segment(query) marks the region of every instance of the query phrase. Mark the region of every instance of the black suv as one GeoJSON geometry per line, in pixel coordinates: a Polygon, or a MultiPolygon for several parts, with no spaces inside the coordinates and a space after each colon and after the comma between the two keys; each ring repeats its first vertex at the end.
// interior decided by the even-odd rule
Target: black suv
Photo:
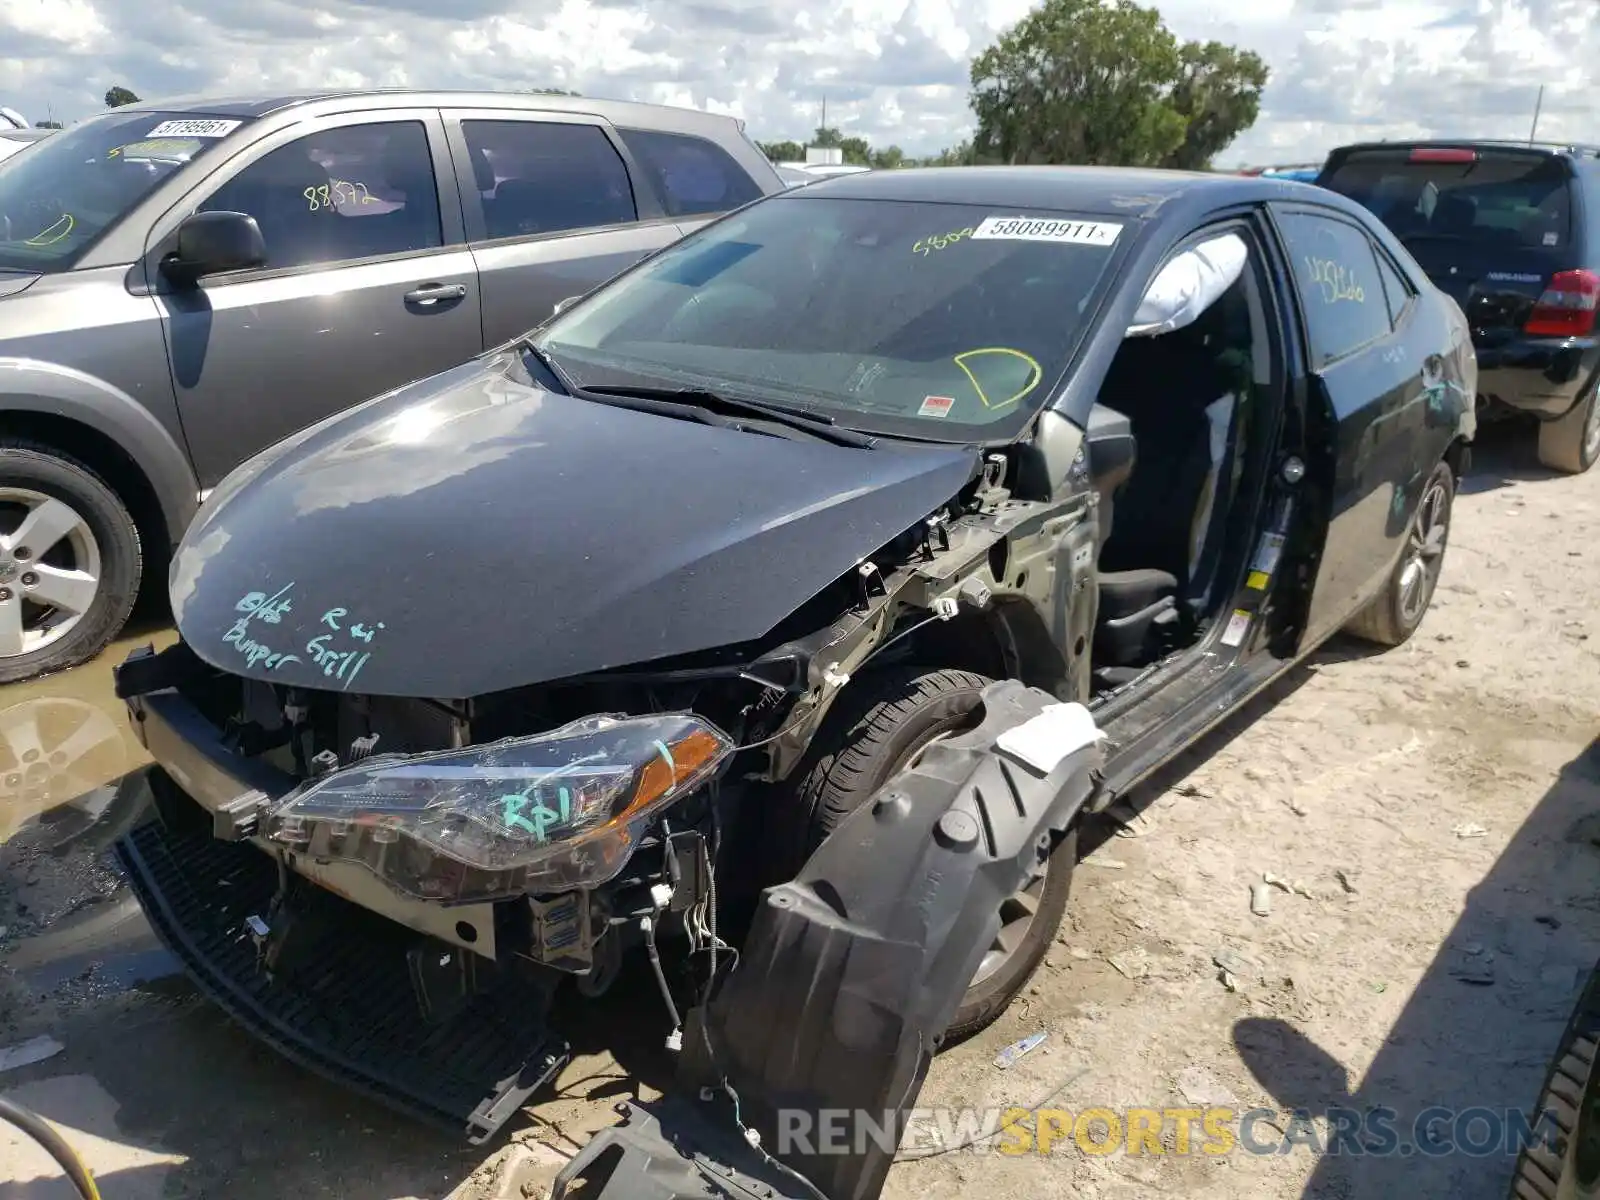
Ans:
{"type": "Polygon", "coordinates": [[[1340,147],[1327,160],[1316,182],[1363,204],[1388,225],[1438,286],[1456,299],[1468,318],[1480,368],[1478,404],[1483,416],[1528,414],[1540,421],[1538,453],[1545,466],[1572,473],[1586,472],[1600,455],[1600,406],[1595,398],[1600,369],[1600,338],[1596,332],[1597,302],[1600,298],[1600,147],[1472,140],[1363,144],[1340,147]]]}

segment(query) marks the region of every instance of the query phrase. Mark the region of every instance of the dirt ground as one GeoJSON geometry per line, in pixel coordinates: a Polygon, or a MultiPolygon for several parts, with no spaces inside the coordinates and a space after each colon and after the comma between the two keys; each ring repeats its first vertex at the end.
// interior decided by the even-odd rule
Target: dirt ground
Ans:
{"type": "MultiPolygon", "coordinates": [[[[1600,476],[1551,478],[1534,466],[1530,444],[1489,434],[1461,494],[1440,592],[1420,632],[1407,647],[1379,655],[1347,642],[1331,646],[1140,793],[1134,825],[1098,828],[1076,881],[1068,924],[1024,998],[988,1032],[938,1058],[918,1106],[1102,1108],[1271,1108],[1253,1136],[1268,1145],[1292,1127],[1283,1110],[1390,1107],[1402,1142],[1425,1107],[1524,1111],[1531,1104],[1579,983],[1600,954],[1600,617],[1600,476]],[[1040,1030],[1049,1038],[1007,1071],[993,1065],[1001,1046],[1040,1030]],[[1266,916],[1251,913],[1251,888],[1268,873],[1280,879],[1266,916]]],[[[353,1200],[534,1195],[583,1134],[609,1121],[615,1099],[664,1084],[670,1065],[647,1046],[608,1056],[595,1038],[519,1134],[518,1178],[507,1184],[470,1152],[298,1071],[238,1031],[175,976],[101,852],[123,817],[103,784],[137,765],[136,749],[120,735],[104,662],[59,679],[0,691],[0,978],[0,1047],[47,1033],[65,1048],[43,1062],[0,1073],[0,1086],[62,1124],[101,1175],[104,1196],[347,1197],[353,1200]],[[20,782],[5,757],[17,751],[53,765],[20,782]]],[[[897,1164],[884,1193],[889,1200],[967,1195],[1130,1197],[1161,1193],[1220,1198],[1506,1196],[1512,1160],[1501,1153],[1319,1155],[1305,1143],[1327,1131],[1315,1122],[1290,1154],[1200,1153],[1179,1154],[1169,1125],[1162,1154],[1087,1153],[1065,1135],[1050,1155],[952,1152],[897,1164]]],[[[41,1153],[0,1133],[0,1200],[67,1196],[41,1153]]]]}

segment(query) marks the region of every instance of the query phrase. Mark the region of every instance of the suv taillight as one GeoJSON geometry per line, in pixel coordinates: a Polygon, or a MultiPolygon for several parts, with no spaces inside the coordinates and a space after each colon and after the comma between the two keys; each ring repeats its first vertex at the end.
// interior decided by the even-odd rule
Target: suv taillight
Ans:
{"type": "Polygon", "coordinates": [[[1600,275],[1587,269],[1557,272],[1537,302],[1523,331],[1529,335],[1547,337],[1587,336],[1594,330],[1600,298],[1600,275]]]}

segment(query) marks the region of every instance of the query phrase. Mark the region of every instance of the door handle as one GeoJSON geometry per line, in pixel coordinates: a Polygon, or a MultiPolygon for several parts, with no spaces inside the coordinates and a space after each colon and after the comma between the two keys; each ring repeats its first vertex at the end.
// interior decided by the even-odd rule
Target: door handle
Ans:
{"type": "Polygon", "coordinates": [[[430,305],[445,300],[465,298],[468,289],[462,284],[428,284],[420,286],[405,294],[404,299],[407,304],[430,305]]]}

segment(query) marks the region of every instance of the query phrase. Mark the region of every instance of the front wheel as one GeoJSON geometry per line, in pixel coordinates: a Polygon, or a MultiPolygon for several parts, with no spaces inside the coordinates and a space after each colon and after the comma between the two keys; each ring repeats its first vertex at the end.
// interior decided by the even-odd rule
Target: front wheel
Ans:
{"type": "Polygon", "coordinates": [[[1588,471],[1600,456],[1600,388],[1591,388],[1586,397],[1567,414],[1558,420],[1541,423],[1539,427],[1538,458],[1544,466],[1570,474],[1580,474],[1588,471]]]}
{"type": "MultiPolygon", "coordinates": [[[[980,717],[981,692],[992,680],[969,672],[911,667],[881,671],[855,680],[837,699],[798,773],[798,784],[787,798],[788,820],[781,823],[783,845],[777,848],[794,870],[849,815],[934,742],[972,727],[980,717]]],[[[945,1038],[952,1041],[971,1035],[994,1021],[1020,992],[1043,959],[1062,920],[1070,894],[1077,844],[1075,828],[1052,845],[1029,884],[1001,904],[999,927],[963,997],[945,1038]]]]}
{"type": "Polygon", "coordinates": [[[1346,628],[1350,634],[1390,648],[1402,644],[1416,631],[1428,609],[1436,589],[1447,546],[1456,488],[1455,474],[1447,462],[1437,464],[1423,487],[1417,510],[1409,526],[1401,558],[1382,591],[1346,628]]]}
{"type": "Polygon", "coordinates": [[[16,682],[73,666],[100,652],[122,628],[137,598],[142,568],[140,542],[136,526],[122,501],[89,467],[50,448],[23,440],[0,441],[0,683],[16,682]]]}

